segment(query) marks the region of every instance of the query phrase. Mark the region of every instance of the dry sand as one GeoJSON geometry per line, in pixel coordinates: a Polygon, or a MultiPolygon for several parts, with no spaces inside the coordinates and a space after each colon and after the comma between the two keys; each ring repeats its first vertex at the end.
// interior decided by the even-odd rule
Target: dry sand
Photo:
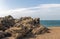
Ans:
{"type": "Polygon", "coordinates": [[[60,27],[48,27],[50,30],[51,28],[50,33],[46,33],[44,34],[38,35],[35,37],[29,37],[24,39],[60,39],[60,27]]]}

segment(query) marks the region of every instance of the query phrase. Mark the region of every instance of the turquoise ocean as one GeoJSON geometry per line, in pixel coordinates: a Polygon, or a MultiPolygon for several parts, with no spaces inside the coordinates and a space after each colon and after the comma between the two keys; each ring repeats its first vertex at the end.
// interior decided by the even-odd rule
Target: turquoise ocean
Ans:
{"type": "Polygon", "coordinates": [[[41,20],[40,23],[41,24],[47,27],[58,26],[60,26],[60,20],[41,20]]]}

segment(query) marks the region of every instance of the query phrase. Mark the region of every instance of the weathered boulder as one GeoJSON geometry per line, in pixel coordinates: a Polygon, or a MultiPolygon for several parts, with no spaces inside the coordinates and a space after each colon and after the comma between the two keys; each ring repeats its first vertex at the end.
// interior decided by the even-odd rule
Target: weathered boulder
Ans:
{"type": "Polygon", "coordinates": [[[4,39],[16,39],[13,37],[4,37],[6,38],[1,38],[4,39]]]}
{"type": "Polygon", "coordinates": [[[0,30],[6,31],[5,30],[11,27],[15,24],[14,18],[13,17],[9,15],[9,16],[4,17],[0,19],[0,30]]]}
{"type": "Polygon", "coordinates": [[[0,31],[0,38],[4,38],[5,36],[4,37],[4,32],[2,31],[0,31]]]}
{"type": "Polygon", "coordinates": [[[0,31],[0,39],[7,37],[10,37],[12,35],[10,33],[6,32],[0,31]]]}
{"type": "Polygon", "coordinates": [[[15,19],[15,23],[19,23],[21,21],[19,19],[15,19]]]}
{"type": "Polygon", "coordinates": [[[33,19],[30,17],[21,17],[20,20],[21,21],[28,19],[33,19]]]}
{"type": "Polygon", "coordinates": [[[40,18],[35,18],[33,21],[35,26],[41,25],[40,24],[40,18]]]}
{"type": "Polygon", "coordinates": [[[23,17],[20,19],[21,21],[20,20],[21,24],[33,24],[33,19],[30,17],[23,17]]]}
{"type": "Polygon", "coordinates": [[[3,30],[7,29],[5,26],[4,27],[2,23],[3,19],[1,16],[0,21],[0,30],[1,30],[5,31],[3,30]]]}
{"type": "Polygon", "coordinates": [[[40,25],[36,27],[32,30],[32,34],[36,35],[34,34],[40,34],[49,33],[49,29],[41,25],[40,25]]]}
{"type": "Polygon", "coordinates": [[[5,31],[6,32],[11,33],[13,38],[14,37],[17,39],[23,37],[24,37],[24,34],[25,36],[28,31],[29,33],[29,29],[23,26],[19,26],[21,27],[13,27],[5,31]]]}
{"type": "Polygon", "coordinates": [[[15,24],[14,19],[13,17],[9,15],[10,16],[5,16],[2,21],[2,25],[8,27],[13,26],[15,24]]]}

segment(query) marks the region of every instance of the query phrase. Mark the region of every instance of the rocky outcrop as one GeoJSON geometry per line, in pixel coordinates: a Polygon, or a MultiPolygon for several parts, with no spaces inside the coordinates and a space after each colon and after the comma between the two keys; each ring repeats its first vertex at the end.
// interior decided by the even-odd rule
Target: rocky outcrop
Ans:
{"type": "Polygon", "coordinates": [[[3,38],[12,36],[11,35],[11,33],[0,31],[0,39],[3,38]]]}
{"type": "Polygon", "coordinates": [[[11,27],[15,24],[14,18],[13,17],[9,15],[10,16],[6,16],[0,19],[0,30],[6,31],[5,30],[11,27]]]}
{"type": "Polygon", "coordinates": [[[36,18],[34,19],[30,17],[22,17],[19,19],[15,19],[11,16],[10,15],[5,17],[4,17],[0,19],[0,31],[3,31],[1,32],[0,33],[0,38],[2,38],[13,37],[15,39],[21,39],[23,37],[28,35],[28,36],[32,35],[43,34],[50,31],[47,30],[49,29],[45,27],[40,25],[40,18],[36,18]],[[3,32],[4,32],[4,33],[3,34],[3,32]]]}
{"type": "Polygon", "coordinates": [[[32,31],[32,32],[35,36],[35,34],[40,34],[49,33],[49,29],[41,25],[39,25],[39,26],[34,28],[32,31]]]}

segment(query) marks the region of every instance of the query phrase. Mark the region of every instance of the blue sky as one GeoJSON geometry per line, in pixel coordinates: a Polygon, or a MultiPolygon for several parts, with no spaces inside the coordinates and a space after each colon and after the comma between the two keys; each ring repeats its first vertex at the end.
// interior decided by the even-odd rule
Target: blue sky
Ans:
{"type": "Polygon", "coordinates": [[[9,6],[11,8],[16,8],[29,7],[36,6],[42,4],[60,4],[60,0],[5,0],[5,4],[9,6]]]}
{"type": "Polygon", "coordinates": [[[24,16],[38,17],[40,17],[41,20],[60,20],[60,0],[0,0],[0,16],[12,15],[13,17],[18,18],[24,16]]]}

